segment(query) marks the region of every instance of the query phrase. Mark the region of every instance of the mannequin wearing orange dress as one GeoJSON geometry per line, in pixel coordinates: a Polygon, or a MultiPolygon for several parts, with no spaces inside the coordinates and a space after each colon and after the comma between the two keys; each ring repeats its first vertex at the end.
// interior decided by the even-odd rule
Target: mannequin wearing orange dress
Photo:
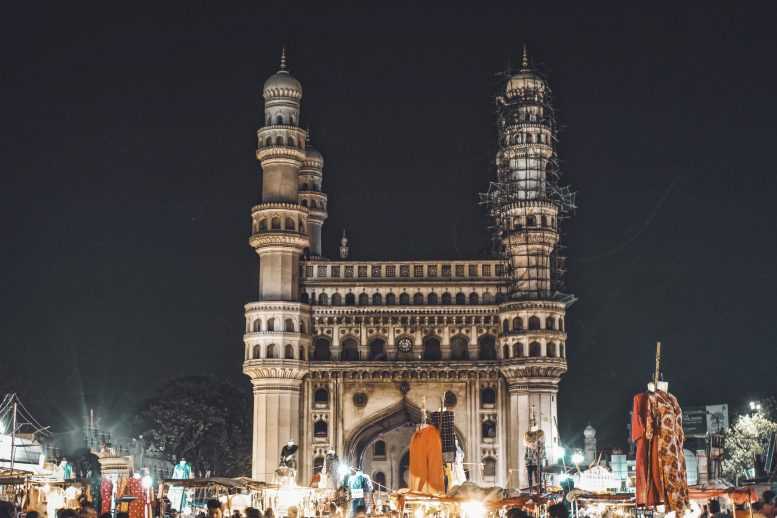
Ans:
{"type": "Polygon", "coordinates": [[[410,475],[409,490],[430,494],[444,494],[444,479],[441,436],[438,430],[433,425],[424,424],[415,432],[410,441],[409,458],[409,469],[410,475]]]}

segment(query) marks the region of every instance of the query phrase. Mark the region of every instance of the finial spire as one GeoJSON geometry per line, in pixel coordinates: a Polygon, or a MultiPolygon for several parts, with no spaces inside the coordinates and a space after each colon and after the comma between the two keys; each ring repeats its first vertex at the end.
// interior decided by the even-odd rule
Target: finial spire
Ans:
{"type": "Polygon", "coordinates": [[[286,71],[287,69],[286,56],[286,49],[285,44],[282,48],[282,51],[280,65],[280,70],[282,71],[286,71]]]}
{"type": "Polygon", "coordinates": [[[521,65],[522,65],[522,69],[528,69],[529,67],[529,59],[527,47],[526,43],[523,44],[522,60],[521,65]]]}
{"type": "Polygon", "coordinates": [[[346,233],[345,229],[343,229],[340,248],[340,256],[343,260],[348,258],[349,253],[348,238],[346,237],[346,233]]]}

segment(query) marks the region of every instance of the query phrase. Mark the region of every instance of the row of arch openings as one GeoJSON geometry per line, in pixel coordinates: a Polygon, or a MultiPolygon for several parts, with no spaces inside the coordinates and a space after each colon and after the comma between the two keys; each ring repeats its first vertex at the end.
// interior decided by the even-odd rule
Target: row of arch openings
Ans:
{"type": "MultiPolygon", "coordinates": [[[[521,342],[513,344],[512,348],[506,344],[503,347],[503,355],[504,359],[526,357],[527,355],[524,346],[521,342]]],[[[565,358],[565,344],[563,343],[548,342],[546,345],[546,352],[545,357],[556,357],[565,358]]],[[[528,357],[542,357],[542,345],[538,342],[535,341],[528,344],[528,357]]]]}
{"type": "Polygon", "coordinates": [[[265,232],[269,230],[276,231],[296,232],[299,228],[299,232],[305,234],[305,227],[303,222],[299,221],[298,227],[293,218],[287,217],[283,221],[281,217],[275,216],[269,219],[269,228],[268,225],[268,219],[260,219],[258,226],[258,232],[265,232]]]}
{"type": "Polygon", "coordinates": [[[289,136],[288,135],[284,140],[283,136],[277,136],[273,139],[272,137],[267,137],[264,141],[264,147],[279,146],[284,146],[297,148],[304,149],[304,144],[298,145],[296,141],[293,137],[289,136]]]}
{"type": "MultiPolygon", "coordinates": [[[[509,334],[512,332],[521,332],[527,330],[539,330],[543,329],[542,321],[538,316],[532,316],[528,318],[527,326],[524,328],[524,320],[520,317],[514,317],[511,322],[509,319],[504,319],[502,323],[502,330],[503,334],[509,334]]],[[[564,321],[562,317],[557,318],[552,316],[545,317],[544,329],[549,330],[557,330],[564,331],[564,321]]]]}
{"type": "Polygon", "coordinates": [[[474,291],[468,295],[461,292],[454,294],[447,292],[441,294],[429,293],[426,297],[420,292],[411,295],[404,292],[398,295],[390,292],[384,296],[380,293],[375,293],[370,296],[366,293],[361,293],[357,296],[353,293],[348,293],[344,296],[339,293],[335,293],[330,296],[326,293],[321,293],[313,299],[305,291],[302,295],[302,303],[316,303],[320,305],[345,306],[390,305],[438,305],[464,305],[493,304],[500,301],[500,295],[495,296],[490,293],[485,293],[482,297],[474,291]]]}
{"type": "Polygon", "coordinates": [[[282,359],[290,359],[288,360],[298,359],[303,361],[306,360],[305,350],[303,346],[299,346],[299,358],[295,358],[294,353],[294,347],[290,344],[285,345],[282,350],[275,344],[268,344],[265,349],[264,356],[262,356],[262,346],[259,344],[255,344],[252,349],[252,359],[281,359],[281,353],[283,354],[282,359]]]}
{"type": "MultiPolygon", "coordinates": [[[[421,359],[425,361],[439,361],[443,359],[440,338],[435,336],[428,336],[422,342],[421,359]]],[[[478,341],[477,359],[485,361],[497,360],[496,338],[492,335],[487,334],[481,336],[478,341]]],[[[327,337],[319,336],[314,339],[311,361],[330,361],[334,359],[331,349],[331,342],[327,337]]],[[[465,361],[469,359],[468,339],[461,335],[456,335],[450,339],[450,360],[457,361],[465,361]]],[[[385,361],[389,359],[387,353],[385,340],[381,338],[374,338],[368,344],[366,361],[385,361]]],[[[354,338],[348,337],[341,342],[340,361],[358,361],[362,359],[360,353],[358,342],[354,338]]]]}
{"type": "Polygon", "coordinates": [[[293,319],[288,318],[283,320],[283,326],[278,325],[275,318],[269,318],[266,323],[266,327],[262,328],[262,320],[258,319],[254,320],[251,326],[251,332],[259,332],[266,331],[271,332],[276,331],[305,333],[306,329],[305,322],[301,320],[296,328],[293,319]]]}

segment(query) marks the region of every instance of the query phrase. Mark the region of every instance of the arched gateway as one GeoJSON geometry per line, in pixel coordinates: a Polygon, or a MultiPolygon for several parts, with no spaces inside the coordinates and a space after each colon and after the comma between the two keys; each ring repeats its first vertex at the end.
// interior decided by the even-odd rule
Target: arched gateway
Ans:
{"type": "MultiPolygon", "coordinates": [[[[410,439],[423,418],[423,411],[406,397],[399,402],[363,419],[362,423],[353,429],[346,439],[346,462],[352,466],[358,466],[371,476],[385,477],[385,485],[392,489],[396,489],[406,486],[407,478],[407,457],[410,439]]],[[[460,445],[465,449],[465,443],[462,435],[457,428],[455,432],[460,445]]]]}
{"type": "MultiPolygon", "coordinates": [[[[261,166],[261,201],[251,209],[251,245],[258,259],[258,299],[245,305],[243,372],[250,378],[253,390],[253,431],[252,478],[272,482],[282,447],[291,439],[299,445],[297,483],[308,485],[329,451],[362,467],[375,479],[394,489],[404,481],[407,448],[425,400],[430,410],[444,404],[453,410],[466,465],[473,467],[470,479],[477,484],[526,489],[529,481],[522,438],[532,418],[544,432],[546,453],[559,446],[557,399],[559,381],[567,368],[566,308],[576,299],[563,293],[564,258],[559,255],[559,226],[574,205],[570,189],[560,183],[550,85],[524,55],[519,69],[506,74],[497,93],[498,149],[494,163],[498,173],[480,198],[494,218],[493,231],[500,257],[487,259],[389,260],[350,260],[348,240],[343,233],[337,258],[323,258],[322,230],[327,214],[323,155],[310,145],[308,132],[299,126],[303,88],[291,74],[283,54],[279,69],[262,86],[265,125],[258,130],[256,156],[261,166]]],[[[415,245],[409,241],[402,255],[410,255],[415,245]]]]}

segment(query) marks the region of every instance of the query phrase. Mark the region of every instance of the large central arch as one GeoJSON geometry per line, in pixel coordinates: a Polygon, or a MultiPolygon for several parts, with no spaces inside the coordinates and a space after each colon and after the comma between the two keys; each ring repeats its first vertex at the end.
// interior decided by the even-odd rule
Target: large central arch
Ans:
{"type": "MultiPolygon", "coordinates": [[[[347,436],[345,443],[345,448],[348,462],[354,465],[362,465],[363,457],[368,446],[380,435],[391,431],[408,424],[421,424],[423,414],[422,409],[406,398],[367,418],[347,436]]],[[[460,445],[466,451],[465,441],[457,427],[455,433],[460,445]]]]}

